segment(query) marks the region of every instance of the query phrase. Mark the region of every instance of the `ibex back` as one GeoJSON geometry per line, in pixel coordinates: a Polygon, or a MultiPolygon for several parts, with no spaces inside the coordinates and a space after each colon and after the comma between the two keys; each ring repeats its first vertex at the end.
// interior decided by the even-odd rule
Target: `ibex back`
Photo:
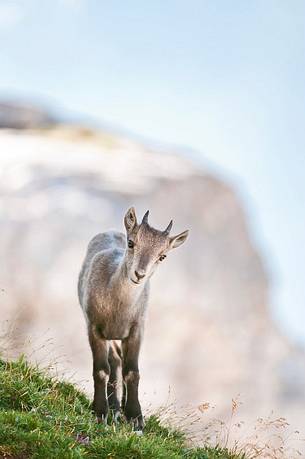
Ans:
{"type": "Polygon", "coordinates": [[[159,264],[170,250],[181,245],[187,238],[188,230],[176,236],[170,236],[172,220],[164,232],[154,229],[148,223],[148,210],[138,225],[134,208],[130,208],[124,218],[126,233],[111,231],[99,234],[90,241],[87,252],[79,277],[78,290],[79,300],[87,322],[89,341],[93,356],[94,402],[93,407],[99,421],[106,422],[109,408],[113,410],[115,419],[120,412],[120,403],[118,397],[118,387],[119,371],[122,367],[123,386],[122,397],[122,409],[127,419],[133,422],[136,429],[143,429],[143,418],[138,397],[139,374],[138,361],[143,332],[149,292],[149,279],[159,264]],[[121,345],[114,340],[121,340],[121,345]]]}

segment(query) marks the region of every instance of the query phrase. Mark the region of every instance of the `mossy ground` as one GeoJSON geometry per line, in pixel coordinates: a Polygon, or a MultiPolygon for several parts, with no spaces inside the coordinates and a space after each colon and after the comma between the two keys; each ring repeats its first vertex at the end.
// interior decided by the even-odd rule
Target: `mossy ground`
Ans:
{"type": "Polygon", "coordinates": [[[111,424],[106,427],[96,423],[90,408],[90,403],[86,396],[82,393],[72,384],[61,381],[48,375],[45,371],[28,364],[24,358],[8,362],[0,359],[0,458],[18,459],[37,458],[53,459],[78,458],[103,458],[114,459],[118,458],[135,459],[139,458],[148,459],[176,459],[180,458],[193,459],[245,459],[244,456],[237,456],[220,448],[187,448],[184,433],[177,431],[173,431],[161,425],[157,417],[152,416],[147,419],[144,436],[137,436],[125,422],[118,425],[111,424]]]}

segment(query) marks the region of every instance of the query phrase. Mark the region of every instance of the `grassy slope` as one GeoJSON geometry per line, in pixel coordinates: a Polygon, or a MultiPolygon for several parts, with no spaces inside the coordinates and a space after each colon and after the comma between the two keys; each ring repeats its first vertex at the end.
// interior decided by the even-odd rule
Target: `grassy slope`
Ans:
{"type": "Polygon", "coordinates": [[[50,459],[61,458],[133,458],[174,459],[178,458],[197,459],[243,459],[218,448],[191,449],[187,448],[183,434],[179,432],[175,432],[161,426],[157,418],[153,416],[146,420],[146,426],[144,435],[140,437],[133,433],[128,425],[124,424],[118,426],[110,425],[106,428],[102,425],[96,423],[91,413],[89,400],[71,384],[59,381],[49,376],[43,371],[29,365],[23,358],[15,362],[6,362],[0,359],[0,458],[46,458],[50,459]]]}

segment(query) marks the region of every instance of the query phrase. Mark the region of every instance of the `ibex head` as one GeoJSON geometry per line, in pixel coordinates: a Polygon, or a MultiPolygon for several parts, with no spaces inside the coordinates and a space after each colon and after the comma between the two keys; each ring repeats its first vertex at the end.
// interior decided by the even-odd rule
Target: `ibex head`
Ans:
{"type": "Polygon", "coordinates": [[[135,284],[139,284],[146,281],[153,273],[159,263],[165,259],[168,252],[172,249],[178,247],[185,242],[189,231],[185,231],[175,236],[170,236],[170,232],[173,224],[171,220],[166,229],[162,231],[152,228],[148,223],[149,210],[145,213],[140,224],[138,224],[136,216],[135,210],[132,206],[127,212],[124,218],[125,227],[127,232],[127,238],[126,259],[129,278],[135,284]]]}

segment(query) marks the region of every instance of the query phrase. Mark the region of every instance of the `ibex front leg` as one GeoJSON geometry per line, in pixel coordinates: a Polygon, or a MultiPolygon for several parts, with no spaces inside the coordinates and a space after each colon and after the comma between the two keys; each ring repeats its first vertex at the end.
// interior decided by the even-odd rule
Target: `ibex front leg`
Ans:
{"type": "Polygon", "coordinates": [[[122,341],[123,365],[123,380],[124,384],[123,399],[122,403],[125,416],[126,416],[127,420],[132,421],[136,430],[142,430],[144,425],[140,404],[138,398],[138,388],[140,376],[139,374],[138,361],[141,342],[141,330],[137,328],[131,331],[130,336],[122,341]]]}
{"type": "Polygon", "coordinates": [[[93,356],[93,368],[94,390],[94,394],[93,409],[97,416],[99,422],[106,422],[108,413],[107,387],[110,371],[108,360],[108,345],[107,341],[98,337],[95,333],[94,329],[89,329],[89,340],[93,356]]]}

